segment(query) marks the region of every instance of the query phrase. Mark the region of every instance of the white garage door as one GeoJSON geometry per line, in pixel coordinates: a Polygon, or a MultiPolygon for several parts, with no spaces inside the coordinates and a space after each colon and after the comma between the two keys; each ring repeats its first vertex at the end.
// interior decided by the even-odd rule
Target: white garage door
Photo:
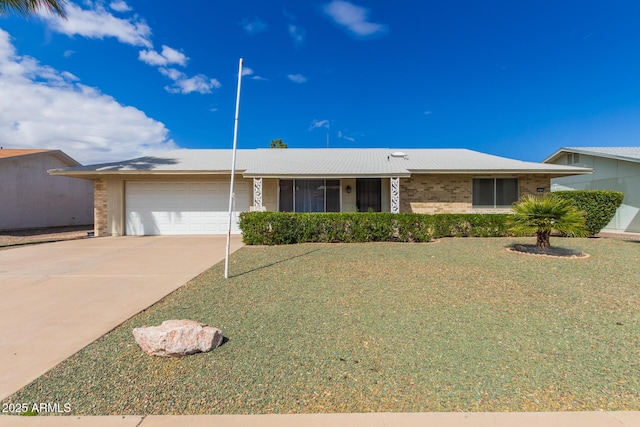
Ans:
{"type": "MultiPolygon", "coordinates": [[[[228,225],[229,181],[205,182],[140,182],[132,181],[126,183],[125,201],[126,211],[126,235],[177,235],[200,234],[226,234],[228,225]]],[[[235,182],[235,206],[232,218],[232,234],[239,234],[238,220],[240,212],[249,210],[249,187],[246,182],[235,182]]]]}

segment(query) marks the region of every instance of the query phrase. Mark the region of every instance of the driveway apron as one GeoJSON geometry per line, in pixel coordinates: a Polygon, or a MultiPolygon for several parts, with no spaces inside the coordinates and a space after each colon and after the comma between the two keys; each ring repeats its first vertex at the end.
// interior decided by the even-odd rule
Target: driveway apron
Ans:
{"type": "MultiPolygon", "coordinates": [[[[0,251],[0,400],[7,397],[129,318],[152,305],[225,257],[226,236],[149,236],[145,237],[105,237],[34,245],[0,251]]],[[[242,247],[241,236],[232,236],[231,251],[242,247]]]]}

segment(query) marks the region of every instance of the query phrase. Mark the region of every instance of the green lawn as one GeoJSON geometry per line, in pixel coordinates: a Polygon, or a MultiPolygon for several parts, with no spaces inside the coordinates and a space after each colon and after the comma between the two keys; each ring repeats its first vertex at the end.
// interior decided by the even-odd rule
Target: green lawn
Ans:
{"type": "Polygon", "coordinates": [[[558,259],[508,252],[505,248],[513,242],[529,242],[533,239],[489,238],[458,238],[423,244],[316,244],[273,247],[246,247],[232,255],[229,281],[222,278],[224,266],[220,263],[151,308],[118,327],[13,396],[7,402],[71,402],[73,414],[168,414],[301,413],[326,412],[640,410],[640,243],[605,239],[552,239],[551,244],[584,250],[592,256],[585,259],[558,259]],[[213,352],[180,359],[150,358],[141,352],[130,333],[134,327],[157,324],[169,318],[190,318],[221,328],[229,340],[213,352]]]}

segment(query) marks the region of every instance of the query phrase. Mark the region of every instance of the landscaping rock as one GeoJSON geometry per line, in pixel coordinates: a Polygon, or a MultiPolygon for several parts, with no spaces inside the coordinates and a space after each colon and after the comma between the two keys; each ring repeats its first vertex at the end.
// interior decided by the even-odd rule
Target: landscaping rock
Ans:
{"type": "Polygon", "coordinates": [[[196,321],[188,320],[165,320],[161,325],[148,327],[134,328],[133,333],[136,342],[146,354],[154,356],[169,357],[180,357],[200,352],[207,352],[221,345],[223,338],[223,334],[221,330],[196,321]]]}

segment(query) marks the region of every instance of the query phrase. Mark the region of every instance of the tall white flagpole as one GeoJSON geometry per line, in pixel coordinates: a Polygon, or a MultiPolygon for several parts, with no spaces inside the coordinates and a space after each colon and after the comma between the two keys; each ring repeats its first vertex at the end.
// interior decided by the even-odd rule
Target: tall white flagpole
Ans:
{"type": "Polygon", "coordinates": [[[226,246],[224,278],[228,280],[229,258],[232,221],[232,213],[234,193],[235,170],[236,160],[236,152],[239,114],[240,95],[243,63],[243,59],[240,57],[239,64],[237,92],[234,128],[233,147],[230,188],[229,199],[228,226],[226,246]]]}

